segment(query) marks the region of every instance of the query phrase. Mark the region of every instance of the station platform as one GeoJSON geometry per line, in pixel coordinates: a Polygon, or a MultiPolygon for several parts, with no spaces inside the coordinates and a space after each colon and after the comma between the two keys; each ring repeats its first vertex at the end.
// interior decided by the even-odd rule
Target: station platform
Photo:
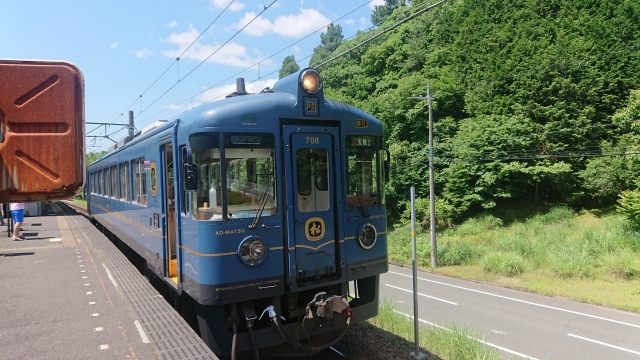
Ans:
{"type": "Polygon", "coordinates": [[[44,203],[42,213],[49,216],[26,217],[22,226],[25,241],[12,241],[4,226],[0,233],[0,359],[218,359],[192,329],[113,244],[83,216],[71,211],[59,203],[44,203]]]}

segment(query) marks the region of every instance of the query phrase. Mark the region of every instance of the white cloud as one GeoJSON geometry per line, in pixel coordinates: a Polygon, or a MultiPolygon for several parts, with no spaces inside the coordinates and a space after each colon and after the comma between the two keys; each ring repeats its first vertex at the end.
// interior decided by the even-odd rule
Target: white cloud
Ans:
{"type": "Polygon", "coordinates": [[[110,44],[110,48],[113,49],[117,47],[119,45],[117,44],[119,43],[115,42],[110,44]]]}
{"type": "Polygon", "coordinates": [[[355,21],[352,19],[347,19],[345,22],[346,25],[350,25],[354,23],[355,21]]]}
{"type": "MultiPolygon", "coordinates": [[[[236,43],[230,42],[222,47],[217,44],[204,44],[200,42],[202,38],[193,44],[189,49],[181,58],[191,59],[199,61],[207,60],[208,62],[233,66],[238,67],[247,67],[252,66],[262,60],[261,55],[251,56],[248,49],[244,46],[236,43]]],[[[163,41],[173,45],[177,45],[178,48],[174,50],[163,51],[162,54],[168,57],[173,58],[180,56],[189,45],[198,37],[199,33],[191,24],[188,31],[180,33],[173,33],[163,41]]],[[[262,63],[263,66],[274,66],[272,60],[267,60],[262,63]]]]}
{"type": "Polygon", "coordinates": [[[383,0],[372,0],[369,4],[370,8],[373,9],[374,9],[376,5],[384,5],[385,3],[385,1],[383,0]]]}
{"type": "Polygon", "coordinates": [[[134,52],[135,56],[139,58],[145,58],[150,56],[154,54],[154,52],[153,51],[148,49],[145,46],[145,48],[138,50],[134,52]]]}
{"type": "MultiPolygon", "coordinates": [[[[278,16],[273,22],[260,16],[243,30],[249,35],[261,37],[270,33],[274,33],[285,37],[296,38],[300,38],[311,33],[321,27],[328,25],[331,21],[315,9],[301,9],[300,13],[283,16],[278,16]]],[[[240,29],[252,20],[257,15],[252,12],[247,12],[239,22],[234,25],[235,29],[240,29]]]]}
{"type": "Polygon", "coordinates": [[[292,48],[296,54],[300,54],[301,53],[301,49],[297,46],[294,45],[292,48]]]}
{"type": "Polygon", "coordinates": [[[359,21],[361,25],[366,25],[367,23],[367,19],[364,17],[360,17],[359,21]]]}
{"type": "MultiPolygon", "coordinates": [[[[227,6],[231,0],[209,0],[211,7],[215,8],[219,8],[224,9],[222,8],[228,7],[227,6]]],[[[229,7],[229,11],[235,12],[241,10],[245,7],[244,3],[238,2],[233,2],[229,7]]]]}
{"type": "Polygon", "coordinates": [[[177,21],[173,20],[171,21],[167,24],[164,26],[171,28],[177,27],[178,25],[177,21]]]}
{"type": "MultiPolygon", "coordinates": [[[[232,92],[236,91],[236,86],[235,82],[233,83],[224,85],[207,90],[198,96],[199,104],[212,101],[224,99],[226,95],[232,92]]],[[[248,93],[259,93],[263,89],[267,87],[272,87],[278,79],[276,78],[269,79],[262,79],[251,83],[247,83],[245,87],[248,93]]]]}

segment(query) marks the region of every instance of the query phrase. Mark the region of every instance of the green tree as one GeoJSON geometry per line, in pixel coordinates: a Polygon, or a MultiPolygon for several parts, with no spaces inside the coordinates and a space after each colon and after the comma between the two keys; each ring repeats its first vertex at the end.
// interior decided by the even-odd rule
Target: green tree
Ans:
{"type": "Polygon", "coordinates": [[[99,152],[91,151],[86,154],[85,160],[86,166],[87,166],[99,159],[103,156],[107,154],[107,151],[103,151],[99,152]]]}
{"type": "Polygon", "coordinates": [[[385,3],[382,5],[377,5],[375,6],[371,16],[371,21],[374,26],[379,26],[392,14],[394,10],[398,8],[398,6],[406,6],[407,0],[385,0],[385,3]]]}
{"type": "Polygon", "coordinates": [[[332,54],[340,45],[343,39],[342,31],[342,27],[339,25],[330,24],[327,28],[327,32],[320,34],[321,41],[320,45],[314,48],[314,53],[309,61],[310,67],[314,67],[319,64],[328,59],[332,54]]]}
{"type": "Polygon", "coordinates": [[[640,90],[633,90],[625,107],[616,112],[610,122],[621,125],[616,126],[623,134],[613,141],[603,141],[598,150],[606,155],[613,154],[615,155],[598,157],[588,160],[586,167],[580,174],[588,196],[596,199],[599,205],[611,205],[619,194],[625,191],[636,189],[640,187],[640,155],[636,153],[640,152],[640,90]]]}
{"type": "Polygon", "coordinates": [[[281,68],[279,72],[279,78],[281,79],[300,70],[300,68],[295,59],[294,55],[291,55],[284,58],[281,68]]]}

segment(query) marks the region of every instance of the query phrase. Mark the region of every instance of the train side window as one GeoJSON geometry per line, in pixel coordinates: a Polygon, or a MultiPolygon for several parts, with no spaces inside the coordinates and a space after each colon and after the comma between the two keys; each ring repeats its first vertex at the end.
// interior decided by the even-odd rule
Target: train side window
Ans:
{"type": "Polygon", "coordinates": [[[326,149],[317,149],[306,148],[297,150],[296,155],[297,199],[299,212],[306,212],[325,211],[329,209],[330,205],[329,178],[328,157],[328,153],[326,149]]]}
{"type": "Polygon", "coordinates": [[[120,169],[120,193],[122,201],[131,201],[130,195],[129,184],[129,162],[124,162],[119,165],[120,169]]]}
{"type": "Polygon", "coordinates": [[[261,216],[265,217],[275,215],[277,211],[277,203],[274,168],[275,138],[271,133],[225,133],[224,138],[224,147],[225,157],[223,167],[226,182],[227,211],[226,215],[228,219],[255,218],[258,212],[262,208],[261,216]]]}
{"type": "Polygon", "coordinates": [[[110,170],[108,167],[104,169],[104,171],[105,187],[105,196],[110,198],[111,194],[110,175],[110,170]]]}
{"type": "Polygon", "coordinates": [[[118,199],[118,178],[119,180],[118,173],[116,165],[112,166],[110,170],[111,174],[111,194],[112,198],[118,199]]]}
{"type": "Polygon", "coordinates": [[[198,167],[198,187],[197,191],[191,193],[191,197],[192,215],[194,219],[201,220],[219,221],[223,220],[222,211],[222,197],[221,192],[222,180],[220,174],[221,173],[220,133],[216,132],[194,133],[190,138],[190,144],[192,152],[192,157],[191,162],[198,167]]]}
{"type": "Polygon", "coordinates": [[[144,157],[132,160],[133,184],[133,200],[136,204],[147,206],[147,175],[144,168],[144,157]]]}
{"type": "Polygon", "coordinates": [[[379,188],[378,176],[384,173],[379,168],[378,143],[379,137],[359,135],[351,135],[346,137],[345,143],[347,160],[347,205],[350,210],[358,209],[363,206],[370,207],[378,206],[380,199],[378,192],[379,188]]]}
{"type": "Polygon", "coordinates": [[[98,193],[100,195],[104,195],[104,182],[103,171],[102,169],[98,171],[99,186],[98,193]]]}

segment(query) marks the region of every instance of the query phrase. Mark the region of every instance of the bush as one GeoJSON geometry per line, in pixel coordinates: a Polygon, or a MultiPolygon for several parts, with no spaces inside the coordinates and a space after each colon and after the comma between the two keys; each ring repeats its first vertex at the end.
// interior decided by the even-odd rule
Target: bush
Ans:
{"type": "Polygon", "coordinates": [[[464,242],[463,243],[457,244],[450,247],[446,246],[446,245],[438,249],[437,257],[438,259],[438,264],[446,266],[468,265],[475,262],[481,255],[480,247],[464,242]]]}
{"type": "Polygon", "coordinates": [[[526,267],[526,260],[518,254],[497,252],[486,255],[481,261],[483,270],[489,272],[511,277],[523,273],[526,267]]]}
{"type": "Polygon", "coordinates": [[[602,266],[611,276],[619,278],[623,278],[627,279],[633,277],[637,274],[637,270],[633,267],[636,259],[636,255],[628,251],[622,251],[615,253],[608,254],[602,258],[602,266]]]}
{"type": "Polygon", "coordinates": [[[502,227],[503,223],[501,219],[490,215],[485,215],[478,218],[472,218],[466,221],[462,224],[456,229],[456,234],[461,236],[468,235],[473,235],[478,234],[485,231],[490,230],[496,229],[502,227]]]}
{"type": "Polygon", "coordinates": [[[549,269],[556,275],[561,278],[582,277],[590,277],[592,274],[592,257],[589,253],[589,248],[578,243],[576,244],[561,244],[550,250],[548,257],[548,261],[549,269]]]}
{"type": "Polygon", "coordinates": [[[504,238],[499,238],[496,242],[496,249],[506,252],[511,252],[526,258],[531,257],[535,252],[535,245],[534,241],[525,238],[517,237],[508,237],[504,238]]]}
{"type": "Polygon", "coordinates": [[[543,224],[550,224],[560,222],[569,222],[573,218],[574,214],[573,210],[567,207],[561,206],[559,207],[554,207],[548,212],[544,214],[538,214],[534,216],[531,220],[531,222],[537,222],[543,224]]]}
{"type": "Polygon", "coordinates": [[[619,196],[618,205],[616,205],[616,209],[622,214],[623,214],[632,226],[633,228],[640,229],[640,191],[623,191],[619,196]]]}

